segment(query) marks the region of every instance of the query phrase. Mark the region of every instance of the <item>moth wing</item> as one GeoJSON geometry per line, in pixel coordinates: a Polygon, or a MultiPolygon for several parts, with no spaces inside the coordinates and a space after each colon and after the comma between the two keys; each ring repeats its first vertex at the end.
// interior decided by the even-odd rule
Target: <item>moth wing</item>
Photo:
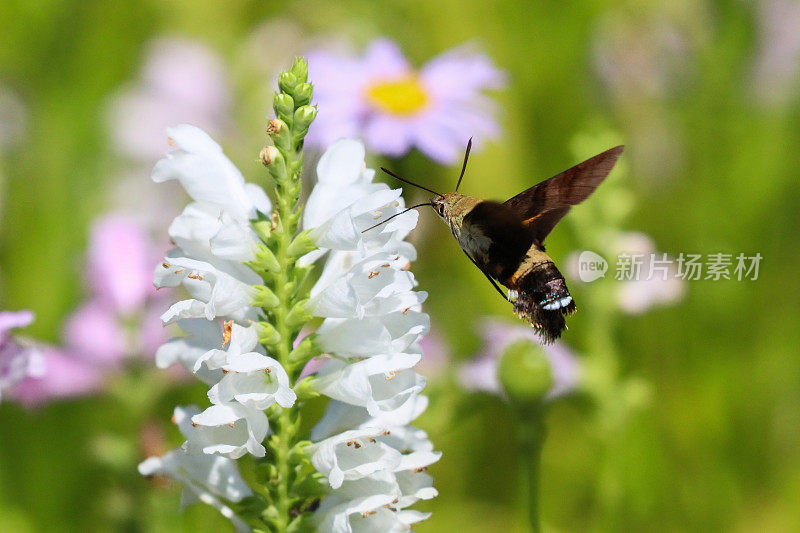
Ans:
{"type": "Polygon", "coordinates": [[[462,247],[476,262],[485,273],[502,282],[512,275],[524,258],[534,240],[531,228],[523,223],[516,213],[503,204],[490,201],[481,201],[464,218],[459,240],[462,247]]]}
{"type": "Polygon", "coordinates": [[[595,156],[526,190],[506,201],[503,205],[511,209],[523,220],[523,224],[530,227],[538,241],[542,242],[573,205],[576,205],[588,198],[610,173],[625,146],[620,145],[595,156]]]}

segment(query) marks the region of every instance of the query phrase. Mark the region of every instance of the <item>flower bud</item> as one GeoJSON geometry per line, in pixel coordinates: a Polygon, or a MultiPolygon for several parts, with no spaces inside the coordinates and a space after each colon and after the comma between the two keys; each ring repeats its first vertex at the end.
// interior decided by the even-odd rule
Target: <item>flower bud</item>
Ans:
{"type": "Polygon", "coordinates": [[[297,57],[291,69],[291,73],[295,76],[300,83],[304,83],[307,81],[308,73],[308,64],[307,60],[303,57],[297,57]]]}
{"type": "Polygon", "coordinates": [[[293,117],[295,106],[293,98],[289,95],[284,93],[275,93],[273,100],[273,107],[277,117],[284,121],[287,125],[291,123],[293,117]]]}
{"type": "Polygon", "coordinates": [[[257,294],[253,301],[254,306],[271,309],[279,305],[280,301],[271,289],[263,285],[257,285],[253,287],[257,290],[257,294]]]}
{"type": "Polygon", "coordinates": [[[294,91],[294,89],[298,82],[297,76],[295,76],[292,72],[288,71],[284,71],[279,74],[278,81],[279,89],[283,92],[292,95],[294,91]]]}
{"type": "Polygon", "coordinates": [[[322,351],[315,341],[315,335],[309,335],[308,337],[304,338],[290,354],[290,361],[298,365],[298,367],[306,364],[310,360],[323,352],[322,351]]]}
{"type": "Polygon", "coordinates": [[[270,237],[272,232],[272,222],[269,220],[257,220],[251,224],[251,226],[255,232],[258,237],[265,243],[270,237]]]}
{"type": "Polygon", "coordinates": [[[316,245],[310,235],[310,229],[297,235],[290,244],[287,249],[288,256],[296,257],[300,257],[316,249],[316,245]]]}
{"type": "Polygon", "coordinates": [[[542,348],[530,340],[521,340],[511,344],[504,352],[500,360],[498,368],[498,377],[503,388],[510,400],[515,403],[524,404],[534,404],[542,401],[553,385],[553,378],[550,364],[542,348]]]}
{"type": "Polygon", "coordinates": [[[295,87],[293,95],[296,107],[304,106],[310,104],[313,96],[313,86],[309,83],[300,83],[295,87]]]}
{"type": "Polygon", "coordinates": [[[269,346],[273,346],[281,341],[281,336],[273,325],[264,321],[258,322],[258,339],[260,343],[269,346]]]}
{"type": "Polygon", "coordinates": [[[311,106],[305,105],[297,109],[294,114],[294,121],[293,136],[295,141],[297,142],[303,139],[307,133],[309,127],[317,115],[317,110],[316,106],[311,106]]]}
{"type": "Polygon", "coordinates": [[[291,135],[287,125],[282,119],[273,119],[268,123],[267,132],[275,146],[288,151],[291,147],[291,135]]]}
{"type": "Polygon", "coordinates": [[[266,146],[259,152],[259,157],[262,163],[266,166],[270,166],[276,159],[280,157],[279,151],[273,146],[266,146]]]}
{"type": "Polygon", "coordinates": [[[255,260],[251,262],[254,269],[258,271],[277,272],[281,270],[280,264],[272,251],[267,247],[262,244],[258,246],[255,260]]]}
{"type": "Polygon", "coordinates": [[[307,298],[296,303],[292,308],[286,318],[286,324],[291,327],[295,327],[304,324],[312,319],[314,317],[306,310],[307,298]]]}
{"type": "Polygon", "coordinates": [[[297,395],[299,401],[309,400],[320,396],[320,393],[314,389],[314,384],[315,378],[310,376],[301,380],[295,385],[294,389],[297,395]]]}

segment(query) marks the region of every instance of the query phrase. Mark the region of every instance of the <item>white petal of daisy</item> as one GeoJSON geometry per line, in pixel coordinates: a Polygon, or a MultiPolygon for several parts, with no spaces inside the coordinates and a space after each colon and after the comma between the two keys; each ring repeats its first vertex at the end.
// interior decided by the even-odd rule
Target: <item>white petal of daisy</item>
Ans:
{"type": "Polygon", "coordinates": [[[178,179],[191,198],[196,201],[214,204],[238,219],[245,220],[255,218],[256,211],[269,212],[268,203],[264,194],[253,194],[254,186],[245,187],[244,179],[238,170],[223,153],[221,147],[200,129],[189,125],[182,125],[168,129],[168,135],[176,148],[156,164],[152,176],[154,181],[161,182],[173,179],[178,179]]]}
{"type": "Polygon", "coordinates": [[[188,439],[182,448],[191,454],[201,453],[221,455],[232,459],[236,459],[248,453],[258,457],[265,457],[266,450],[261,443],[267,435],[268,429],[268,423],[266,415],[261,410],[255,409],[236,403],[209,406],[203,413],[192,416],[191,421],[196,430],[188,439]]]}
{"type": "Polygon", "coordinates": [[[329,438],[308,447],[308,453],[312,454],[311,461],[315,468],[328,478],[331,488],[338,489],[345,480],[361,479],[381,470],[393,471],[399,467],[401,462],[401,452],[375,439],[381,434],[372,430],[351,430],[329,438]]]}

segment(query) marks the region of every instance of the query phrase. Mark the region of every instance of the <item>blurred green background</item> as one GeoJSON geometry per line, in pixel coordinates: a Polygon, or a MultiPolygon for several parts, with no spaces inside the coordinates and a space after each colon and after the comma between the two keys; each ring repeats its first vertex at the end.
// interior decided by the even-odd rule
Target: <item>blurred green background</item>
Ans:
{"type": "MultiPolygon", "coordinates": [[[[164,36],[196,39],[222,56],[233,93],[224,148],[249,180],[263,179],[256,155],[262,146],[273,73],[309,44],[336,38],[362,45],[381,34],[397,40],[415,65],[467,40],[477,42],[509,76],[507,88],[494,94],[501,107],[502,138],[474,154],[464,186],[466,194],[501,200],[579,161],[575,138],[610,135],[626,143],[626,169],[616,177],[635,196],[635,209],[622,228],[648,233],[663,252],[763,254],[758,281],[691,281],[681,302],[636,316],[617,314],[608,328],[616,346],[620,379],[633,378],[647,384],[647,402],[612,431],[597,418],[603,413],[586,394],[556,403],[549,415],[542,476],[542,512],[546,531],[800,531],[800,304],[798,215],[800,147],[800,9],[791,1],[487,2],[468,0],[374,2],[366,0],[275,2],[6,0],[0,4],[0,85],[13,91],[24,105],[24,127],[0,152],[0,309],[34,309],[38,319],[26,334],[57,344],[65,318],[84,295],[82,264],[91,219],[109,209],[109,190],[128,162],[114,151],[106,116],[110,97],[137,79],[150,41],[164,36]]],[[[230,526],[210,508],[196,506],[178,514],[178,489],[154,485],[134,472],[143,421],[167,422],[176,402],[203,402],[204,386],[181,385],[148,401],[125,391],[137,382],[135,376],[116,380],[113,394],[53,404],[30,411],[6,401],[0,409],[0,531],[216,531],[230,526]]],[[[445,374],[430,382],[431,408],[419,422],[444,456],[430,471],[441,495],[418,507],[435,513],[418,531],[526,531],[515,501],[514,443],[507,405],[497,397],[465,394],[445,374]]],[[[489,314],[510,318],[509,309],[461,254],[446,229],[424,210],[413,239],[420,252],[414,273],[430,296],[426,307],[453,360],[466,359],[480,349],[479,320],[489,314]]],[[[458,173],[412,153],[402,163],[428,186],[448,190],[458,173]]],[[[569,252],[589,246],[574,223],[563,223],[549,238],[549,252],[561,263],[569,252]]],[[[572,318],[564,340],[579,353],[591,353],[595,338],[587,308],[572,318]]],[[[592,286],[571,282],[578,306],[591,297],[592,286]]]]}

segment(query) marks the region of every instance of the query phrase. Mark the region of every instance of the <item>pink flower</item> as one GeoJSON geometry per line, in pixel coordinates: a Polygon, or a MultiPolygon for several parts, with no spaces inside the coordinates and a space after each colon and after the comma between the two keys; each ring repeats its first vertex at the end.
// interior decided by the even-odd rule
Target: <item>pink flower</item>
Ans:
{"type": "Polygon", "coordinates": [[[316,101],[319,105],[319,113],[307,141],[316,147],[325,147],[341,137],[356,137],[364,139],[370,150],[397,157],[416,147],[432,159],[442,163],[452,163],[459,159],[469,138],[473,136],[475,145],[499,135],[499,127],[493,117],[495,104],[483,94],[483,90],[501,88],[504,83],[504,74],[495,67],[487,56],[459,47],[434,58],[419,70],[412,69],[395,42],[379,38],[371,43],[362,58],[320,50],[309,54],[310,79],[314,80],[316,101]]]}
{"type": "Polygon", "coordinates": [[[677,267],[673,261],[669,260],[666,274],[655,272],[651,275],[650,271],[655,269],[657,265],[653,261],[661,261],[660,254],[656,254],[656,246],[652,239],[644,233],[634,232],[627,232],[619,235],[614,245],[620,252],[642,258],[641,275],[636,279],[621,281],[617,291],[617,301],[620,308],[625,312],[631,314],[641,314],[653,307],[672,304],[681,300],[685,291],[685,284],[680,278],[676,277],[677,267]]]}
{"type": "Polygon", "coordinates": [[[44,370],[41,354],[37,348],[31,344],[19,341],[11,336],[11,330],[29,325],[34,319],[33,313],[29,311],[20,311],[18,312],[0,312],[0,401],[5,393],[27,377],[41,375],[44,370]]]}
{"type": "Polygon", "coordinates": [[[40,405],[56,399],[67,398],[86,395],[95,392],[101,388],[104,376],[104,372],[99,368],[73,354],[61,351],[52,347],[43,347],[42,352],[44,371],[35,377],[29,376],[19,383],[14,389],[11,395],[18,402],[29,407],[40,405]]]}
{"type": "Polygon", "coordinates": [[[230,90],[225,79],[224,67],[220,58],[210,50],[193,41],[173,39],[161,39],[152,44],[139,84],[121,94],[111,103],[110,120],[113,137],[120,152],[130,157],[150,162],[155,160],[163,154],[166,141],[163,134],[167,126],[190,122],[212,133],[219,133],[224,125],[224,119],[230,99],[230,90]]]}
{"type": "Polygon", "coordinates": [[[779,105],[789,103],[796,97],[800,72],[800,19],[800,4],[791,0],[766,0],[757,4],[759,24],[759,50],[754,68],[754,88],[757,96],[764,104],[779,105]]]}
{"type": "Polygon", "coordinates": [[[531,327],[515,325],[495,320],[489,319],[483,322],[483,333],[484,347],[482,352],[475,358],[460,369],[460,381],[467,390],[488,392],[499,395],[503,395],[497,372],[500,357],[510,345],[519,340],[528,340],[541,347],[548,359],[553,377],[553,385],[547,396],[548,400],[564,395],[576,388],[579,377],[579,364],[573,353],[561,341],[541,346],[538,336],[531,327]]]}
{"type": "Polygon", "coordinates": [[[131,218],[123,215],[110,215],[97,220],[92,227],[88,257],[90,282],[95,296],[121,313],[130,313],[142,307],[148,297],[155,293],[152,280],[154,266],[162,254],[156,250],[142,227],[131,218]]]}
{"type": "Polygon", "coordinates": [[[428,333],[421,338],[419,342],[423,354],[422,359],[417,366],[417,370],[422,374],[429,377],[439,375],[443,373],[450,361],[450,355],[448,347],[442,338],[438,335],[433,328],[428,333]]]}
{"type": "Polygon", "coordinates": [[[14,398],[27,405],[37,405],[49,401],[94,393],[102,388],[108,375],[119,369],[128,357],[152,356],[166,338],[159,316],[167,306],[165,294],[157,294],[151,282],[153,267],[160,254],[140,224],[134,219],[121,215],[110,215],[97,220],[92,227],[87,264],[90,298],[67,319],[63,337],[64,349],[47,347],[41,349],[46,371],[21,382],[13,391],[14,398]]]}
{"type": "Polygon", "coordinates": [[[156,348],[167,340],[158,318],[166,307],[169,295],[157,292],[152,282],[154,266],[163,253],[154,243],[140,222],[126,215],[112,214],[97,220],[92,226],[88,257],[88,279],[92,297],[69,319],[64,337],[70,350],[80,353],[83,358],[98,364],[112,365],[129,355],[153,355],[156,348]]]}

